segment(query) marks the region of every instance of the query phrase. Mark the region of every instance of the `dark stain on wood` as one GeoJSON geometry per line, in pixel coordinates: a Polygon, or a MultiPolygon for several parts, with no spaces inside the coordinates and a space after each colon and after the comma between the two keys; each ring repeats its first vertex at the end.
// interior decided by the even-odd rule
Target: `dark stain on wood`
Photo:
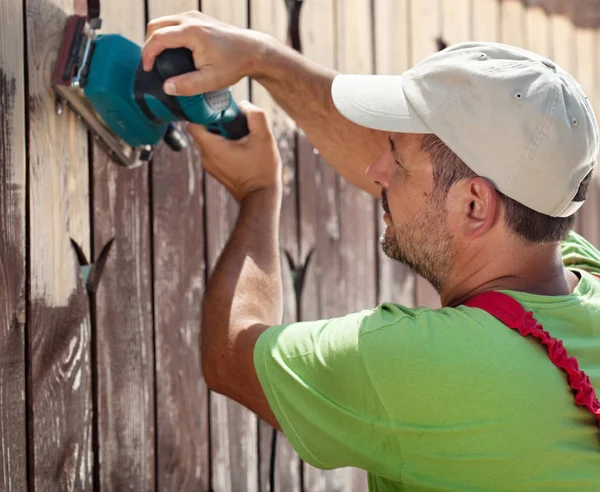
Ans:
{"type": "Polygon", "coordinates": [[[90,359],[89,348],[89,306],[83,284],[81,281],[64,306],[50,306],[42,299],[31,299],[28,316],[30,336],[29,357],[31,361],[32,396],[36,426],[46,432],[37,434],[36,439],[46,438],[45,446],[53,450],[36,457],[35,467],[36,483],[46,490],[54,489],[85,490],[91,488],[91,429],[92,409],[89,370],[90,359]]]}

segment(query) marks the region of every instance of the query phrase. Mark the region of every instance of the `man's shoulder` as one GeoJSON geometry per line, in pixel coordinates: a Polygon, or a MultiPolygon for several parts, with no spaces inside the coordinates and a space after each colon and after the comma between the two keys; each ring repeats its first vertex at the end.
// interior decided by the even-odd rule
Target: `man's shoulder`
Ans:
{"type": "Polygon", "coordinates": [[[410,307],[392,303],[382,303],[372,310],[361,312],[361,322],[360,337],[362,337],[386,330],[399,334],[404,333],[408,335],[414,330],[437,330],[441,331],[451,329],[470,331],[480,328],[481,323],[490,320],[485,312],[463,306],[442,308],[410,307]]]}

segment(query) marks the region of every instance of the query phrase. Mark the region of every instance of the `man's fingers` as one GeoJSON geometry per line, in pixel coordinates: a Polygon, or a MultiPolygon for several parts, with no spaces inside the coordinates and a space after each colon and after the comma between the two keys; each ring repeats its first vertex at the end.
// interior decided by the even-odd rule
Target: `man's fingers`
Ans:
{"type": "Polygon", "coordinates": [[[209,67],[202,67],[202,70],[191,72],[167,79],[164,84],[163,89],[166,93],[170,95],[191,96],[224,88],[218,82],[218,74],[215,73],[215,70],[209,67]]]}
{"type": "Polygon", "coordinates": [[[188,131],[200,148],[201,152],[205,151],[204,146],[209,146],[206,148],[213,148],[221,143],[226,143],[226,138],[219,135],[211,133],[204,125],[189,123],[187,129],[188,131]]]}
{"type": "Polygon", "coordinates": [[[151,70],[156,57],[164,50],[170,48],[177,48],[184,47],[193,50],[194,46],[194,38],[190,35],[189,31],[184,30],[181,25],[172,25],[155,30],[148,39],[142,49],[142,56],[143,66],[146,71],[151,70]]]}
{"type": "Polygon", "coordinates": [[[147,39],[157,30],[165,27],[179,25],[181,21],[179,16],[173,15],[169,16],[165,16],[157,18],[152,20],[147,24],[146,39],[147,39]]]}

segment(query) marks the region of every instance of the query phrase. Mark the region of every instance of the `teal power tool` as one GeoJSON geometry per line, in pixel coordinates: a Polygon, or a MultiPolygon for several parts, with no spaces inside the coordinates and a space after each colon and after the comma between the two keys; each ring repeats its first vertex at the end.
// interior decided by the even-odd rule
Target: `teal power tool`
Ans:
{"type": "Polygon", "coordinates": [[[179,151],[187,146],[187,138],[174,122],[184,120],[204,125],[212,132],[230,139],[239,139],[248,134],[247,120],[236,104],[229,88],[189,97],[167,95],[162,89],[164,81],[171,77],[196,70],[191,51],[185,48],[167,49],[157,57],[152,71],[146,72],[142,67],[140,46],[120,35],[114,34],[95,34],[100,25],[99,18],[90,23],[86,16],[71,16],[67,21],[60,50],[53,73],[52,82],[59,100],[64,100],[80,116],[114,159],[125,167],[133,167],[151,159],[153,147],[163,139],[174,150],[179,151]]]}

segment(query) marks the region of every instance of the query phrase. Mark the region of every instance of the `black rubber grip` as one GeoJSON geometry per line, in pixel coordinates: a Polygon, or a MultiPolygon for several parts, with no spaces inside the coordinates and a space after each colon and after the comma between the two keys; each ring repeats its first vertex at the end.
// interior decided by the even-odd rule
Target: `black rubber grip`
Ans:
{"type": "Polygon", "coordinates": [[[238,140],[249,134],[248,122],[245,114],[240,110],[237,115],[235,119],[228,123],[223,123],[222,126],[227,131],[229,140],[238,140]]]}
{"type": "Polygon", "coordinates": [[[158,72],[163,77],[163,81],[169,78],[186,73],[192,72],[196,70],[191,50],[184,48],[176,48],[172,49],[166,49],[157,56],[155,63],[156,68],[158,72]]]}

